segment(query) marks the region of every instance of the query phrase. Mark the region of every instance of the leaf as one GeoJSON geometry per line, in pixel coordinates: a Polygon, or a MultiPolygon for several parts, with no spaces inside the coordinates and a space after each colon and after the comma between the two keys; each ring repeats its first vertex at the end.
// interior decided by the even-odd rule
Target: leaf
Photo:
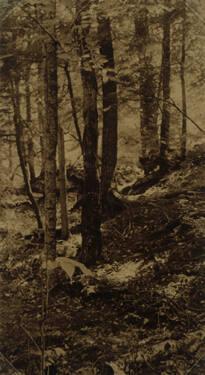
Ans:
{"type": "Polygon", "coordinates": [[[71,282],[72,282],[72,279],[75,272],[76,267],[68,262],[64,263],[66,262],[60,262],[59,265],[65,272],[68,276],[69,277],[71,282]]]}
{"type": "Polygon", "coordinates": [[[80,270],[84,275],[88,276],[92,276],[93,274],[86,266],[79,262],[75,260],[69,258],[63,257],[57,257],[56,259],[56,263],[64,270],[69,277],[71,281],[74,274],[76,268],[80,269],[80,270]]]}
{"type": "Polygon", "coordinates": [[[57,356],[58,357],[65,356],[66,354],[65,350],[59,347],[55,348],[54,349],[57,356]]]}
{"type": "Polygon", "coordinates": [[[44,269],[48,268],[46,269],[51,272],[52,271],[59,267],[65,272],[70,279],[71,282],[76,269],[80,269],[81,273],[86,276],[93,276],[93,273],[83,264],[75,260],[65,257],[57,257],[55,261],[50,260],[46,261],[45,258],[42,263],[42,268],[44,269]]]}
{"type": "Polygon", "coordinates": [[[114,375],[126,375],[124,371],[115,363],[114,362],[110,362],[109,365],[113,370],[114,371],[114,375]]]}
{"type": "Polygon", "coordinates": [[[57,261],[54,261],[48,260],[47,263],[45,259],[43,259],[42,263],[42,267],[43,269],[47,269],[48,271],[52,271],[58,267],[57,263],[55,262],[57,261]]]}

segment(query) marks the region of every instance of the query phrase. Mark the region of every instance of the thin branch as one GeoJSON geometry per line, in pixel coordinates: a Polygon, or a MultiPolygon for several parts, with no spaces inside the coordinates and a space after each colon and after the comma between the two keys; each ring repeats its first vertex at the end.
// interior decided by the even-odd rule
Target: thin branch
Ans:
{"type": "MultiPolygon", "coordinates": [[[[180,113],[185,115],[185,116],[198,130],[204,134],[205,134],[205,130],[192,119],[189,115],[184,113],[182,109],[178,106],[172,98],[171,97],[169,102],[168,100],[168,104],[169,104],[179,111],[180,113]]],[[[130,88],[130,91],[136,93],[134,94],[139,95],[139,91],[136,89],[134,89],[130,88]]],[[[164,99],[163,98],[157,97],[156,98],[157,102],[162,101],[163,103],[164,99]]],[[[120,81],[119,82],[117,82],[123,85],[124,85],[124,83],[120,81]]],[[[148,97],[146,98],[150,98],[152,97],[148,97]]]]}
{"type": "Polygon", "coordinates": [[[30,13],[25,10],[26,9],[21,8],[24,13],[34,22],[39,26],[42,31],[50,37],[53,42],[57,44],[57,47],[58,45],[61,49],[63,53],[64,51],[66,54],[66,52],[64,48],[58,39],[44,27],[38,19],[30,14],[30,13]]]}
{"type": "Polygon", "coordinates": [[[200,362],[200,361],[204,360],[205,356],[204,357],[204,352],[200,357],[193,365],[187,372],[187,375],[191,373],[194,367],[196,367],[200,362]]]}
{"type": "Polygon", "coordinates": [[[37,18],[34,17],[22,7],[21,10],[34,22],[40,27],[42,31],[48,35],[52,40],[52,41],[56,43],[61,47],[62,47],[60,43],[46,28],[39,22],[37,18]]]}
{"type": "Polygon", "coordinates": [[[0,354],[2,357],[10,367],[11,368],[15,371],[15,374],[19,375],[23,374],[22,373],[18,371],[10,361],[4,356],[2,352],[0,352],[0,354]]]}
{"type": "Polygon", "coordinates": [[[197,13],[199,12],[195,10],[191,5],[191,4],[186,3],[187,8],[192,12],[195,16],[196,17],[205,25],[205,21],[203,17],[202,17],[200,13],[197,13]]]}
{"type": "Polygon", "coordinates": [[[20,327],[28,337],[28,339],[29,337],[31,341],[39,352],[40,354],[41,352],[41,350],[37,343],[34,339],[30,333],[26,328],[21,325],[20,326],[20,327]]]}
{"type": "Polygon", "coordinates": [[[171,102],[168,104],[170,104],[174,107],[189,120],[192,124],[196,126],[198,130],[205,134],[205,130],[198,125],[195,121],[180,108],[171,97],[170,100],[171,98],[171,102]]]}

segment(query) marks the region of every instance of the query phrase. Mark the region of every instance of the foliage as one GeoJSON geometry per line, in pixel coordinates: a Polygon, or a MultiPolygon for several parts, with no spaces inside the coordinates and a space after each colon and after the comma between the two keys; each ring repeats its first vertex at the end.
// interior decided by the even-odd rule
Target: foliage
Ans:
{"type": "Polygon", "coordinates": [[[58,257],[53,261],[48,261],[47,263],[43,263],[43,267],[49,269],[47,270],[51,271],[59,267],[63,269],[63,270],[69,278],[71,283],[76,269],[79,269],[83,275],[87,276],[91,276],[93,275],[92,273],[86,266],[79,262],[75,260],[64,257],[58,257]]]}

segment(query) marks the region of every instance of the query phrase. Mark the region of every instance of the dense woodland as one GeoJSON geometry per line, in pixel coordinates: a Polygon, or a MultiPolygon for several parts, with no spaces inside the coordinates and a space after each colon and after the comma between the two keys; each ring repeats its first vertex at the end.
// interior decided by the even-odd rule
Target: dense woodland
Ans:
{"type": "Polygon", "coordinates": [[[1,304],[0,311],[1,343],[0,374],[45,375],[155,375],[202,375],[205,371],[205,296],[204,291],[205,201],[205,2],[200,0],[0,0],[0,238],[1,304]]]}

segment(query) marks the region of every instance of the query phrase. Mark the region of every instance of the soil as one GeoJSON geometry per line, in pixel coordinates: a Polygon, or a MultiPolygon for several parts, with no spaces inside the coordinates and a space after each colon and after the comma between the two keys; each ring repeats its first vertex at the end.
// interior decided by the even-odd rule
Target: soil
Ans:
{"type": "MultiPolygon", "coordinates": [[[[4,204],[5,217],[1,217],[1,313],[1,345],[0,374],[39,374],[42,354],[42,334],[45,338],[46,374],[81,375],[99,374],[104,375],[114,374],[145,375],[159,374],[166,375],[203,375],[205,371],[205,295],[204,290],[205,274],[204,270],[205,240],[205,172],[203,162],[197,158],[197,162],[189,161],[179,171],[175,171],[143,194],[133,197],[127,196],[127,209],[112,219],[103,223],[103,257],[91,271],[93,275],[76,272],[71,276],[72,266],[68,267],[67,273],[58,267],[49,271],[49,293],[48,308],[45,320],[42,326],[42,286],[45,275],[41,267],[42,245],[35,236],[25,237],[35,229],[35,221],[28,205],[22,204],[12,207],[4,204]],[[10,221],[10,211],[14,217],[10,221]]],[[[67,252],[80,245],[75,234],[66,244],[67,252]]],[[[70,219],[73,226],[79,223],[79,212],[73,212],[70,219]]],[[[58,249],[65,245],[60,243],[58,249]]]]}

